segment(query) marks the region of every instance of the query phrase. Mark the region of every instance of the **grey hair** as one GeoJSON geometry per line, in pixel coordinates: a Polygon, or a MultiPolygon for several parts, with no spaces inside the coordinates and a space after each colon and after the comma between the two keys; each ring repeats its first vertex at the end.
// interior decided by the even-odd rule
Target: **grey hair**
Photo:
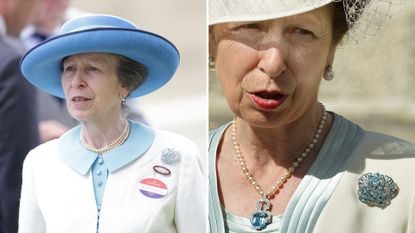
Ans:
{"type": "Polygon", "coordinates": [[[129,94],[133,91],[137,89],[143,83],[147,77],[148,73],[147,67],[144,65],[127,57],[120,55],[116,55],[118,58],[118,63],[117,72],[119,80],[122,85],[127,88],[129,94]]]}

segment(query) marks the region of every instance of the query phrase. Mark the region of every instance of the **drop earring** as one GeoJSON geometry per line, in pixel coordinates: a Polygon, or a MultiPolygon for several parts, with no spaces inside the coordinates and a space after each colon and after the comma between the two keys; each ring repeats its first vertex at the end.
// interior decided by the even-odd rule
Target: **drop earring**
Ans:
{"type": "Polygon", "coordinates": [[[210,70],[213,71],[215,71],[215,63],[214,58],[215,57],[211,56],[210,55],[208,65],[210,70]]]}
{"type": "Polygon", "coordinates": [[[126,97],[122,98],[122,105],[125,105],[126,103],[126,98],[124,98],[126,97]]]}
{"type": "Polygon", "coordinates": [[[331,65],[330,64],[327,68],[326,72],[324,76],[325,81],[326,80],[329,81],[333,80],[335,75],[333,69],[331,65]]]}

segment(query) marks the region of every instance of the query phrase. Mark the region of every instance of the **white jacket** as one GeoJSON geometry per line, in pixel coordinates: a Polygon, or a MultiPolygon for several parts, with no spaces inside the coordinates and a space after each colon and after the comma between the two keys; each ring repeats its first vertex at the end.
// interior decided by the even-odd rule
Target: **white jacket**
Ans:
{"type": "MultiPolygon", "coordinates": [[[[99,233],[126,233],[141,232],[168,233],[172,232],[187,233],[198,233],[206,232],[207,210],[206,187],[198,159],[198,153],[195,144],[183,137],[172,133],[155,130],[154,140],[142,156],[116,171],[110,172],[106,183],[99,223],[99,233]],[[168,192],[163,198],[150,198],[139,191],[139,182],[146,178],[155,178],[167,185],[168,192]],[[173,148],[181,153],[181,161],[175,165],[166,165],[161,162],[161,151],[166,148],[173,148]],[[171,176],[164,176],[154,172],[153,165],[162,165],[171,171],[171,176]]],[[[31,151],[25,160],[23,172],[23,181],[19,222],[19,233],[95,233],[97,226],[97,210],[94,194],[91,168],[83,175],[68,166],[59,156],[59,139],[39,146],[31,151]]],[[[140,143],[139,139],[127,139],[135,140],[140,143]]]]}

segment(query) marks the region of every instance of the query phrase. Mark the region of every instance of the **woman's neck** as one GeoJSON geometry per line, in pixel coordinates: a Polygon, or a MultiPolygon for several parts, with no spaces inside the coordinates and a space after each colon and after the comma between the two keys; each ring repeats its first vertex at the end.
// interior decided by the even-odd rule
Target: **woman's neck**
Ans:
{"type": "MultiPolygon", "coordinates": [[[[321,107],[319,104],[307,111],[299,118],[295,121],[275,128],[259,128],[251,126],[246,122],[240,119],[237,119],[238,132],[237,132],[239,144],[246,160],[251,166],[258,167],[269,165],[270,160],[273,160],[275,164],[282,166],[291,166],[295,158],[301,155],[310,143],[315,135],[321,119],[322,117],[322,111],[321,107]]],[[[320,135],[320,139],[317,143],[316,148],[320,147],[331,125],[332,117],[328,114],[323,130],[320,135]]]]}
{"type": "Polygon", "coordinates": [[[86,121],[81,123],[82,128],[81,133],[81,137],[83,137],[87,143],[97,149],[102,148],[112,143],[119,138],[123,131],[126,126],[127,122],[125,118],[120,115],[113,119],[106,118],[105,120],[101,121],[96,120],[92,121],[86,121]]]}

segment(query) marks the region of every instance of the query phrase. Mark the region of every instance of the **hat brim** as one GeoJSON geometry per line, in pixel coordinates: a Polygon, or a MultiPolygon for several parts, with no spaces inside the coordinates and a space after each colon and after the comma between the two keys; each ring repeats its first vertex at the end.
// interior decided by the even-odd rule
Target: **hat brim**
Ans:
{"type": "Polygon", "coordinates": [[[139,97],[154,91],[164,85],[171,79],[177,68],[180,60],[179,54],[175,46],[166,39],[158,35],[142,30],[118,28],[96,28],[72,32],[60,35],[52,38],[38,45],[27,52],[21,61],[21,69],[23,74],[32,84],[46,92],[58,97],[65,98],[61,82],[62,64],[62,59],[71,55],[86,53],[110,53],[124,56],[136,61],[146,66],[148,71],[148,75],[144,83],[131,93],[128,98],[132,98],[139,97]]]}
{"type": "Polygon", "coordinates": [[[304,0],[299,3],[296,1],[286,1],[285,4],[287,5],[280,5],[275,3],[277,1],[265,1],[269,3],[273,3],[272,5],[267,5],[262,3],[258,3],[254,2],[256,7],[252,7],[246,4],[230,4],[233,6],[237,8],[237,9],[232,10],[228,8],[231,5],[227,4],[223,5],[219,4],[214,4],[215,1],[209,1],[209,25],[213,25],[217,24],[235,22],[256,21],[260,21],[281,18],[300,14],[304,13],[309,12],[322,7],[331,3],[335,1],[342,1],[340,0],[324,0],[306,1],[304,0]]]}

